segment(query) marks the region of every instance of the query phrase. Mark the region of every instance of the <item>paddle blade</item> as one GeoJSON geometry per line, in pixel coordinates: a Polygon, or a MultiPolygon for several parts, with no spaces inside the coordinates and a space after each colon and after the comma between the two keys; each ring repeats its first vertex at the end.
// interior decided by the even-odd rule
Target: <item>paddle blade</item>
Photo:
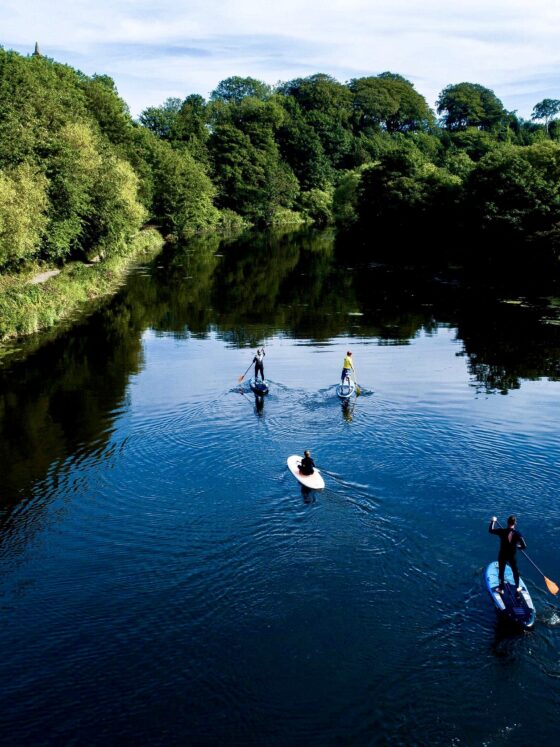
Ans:
{"type": "Polygon", "coordinates": [[[245,377],[245,374],[241,375],[238,379],[238,383],[241,383],[245,377]]]}
{"type": "Polygon", "coordinates": [[[358,397],[361,393],[361,389],[359,385],[357,383],[356,386],[356,394],[358,397]]]}
{"type": "Polygon", "coordinates": [[[557,584],[546,577],[544,577],[545,582],[547,587],[551,594],[556,595],[558,594],[559,590],[560,590],[558,585],[557,584]]]}

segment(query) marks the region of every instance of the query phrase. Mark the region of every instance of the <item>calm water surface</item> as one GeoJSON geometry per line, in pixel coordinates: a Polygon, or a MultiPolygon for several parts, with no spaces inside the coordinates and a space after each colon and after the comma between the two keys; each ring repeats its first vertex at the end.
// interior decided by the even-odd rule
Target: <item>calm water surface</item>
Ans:
{"type": "Polygon", "coordinates": [[[261,237],[220,245],[213,239],[170,251],[134,273],[118,298],[86,322],[22,360],[8,355],[0,368],[0,599],[3,623],[0,629],[1,743],[8,745],[525,745],[556,742],[560,701],[560,601],[549,595],[538,573],[522,558],[519,564],[539,612],[535,631],[520,636],[500,626],[482,585],[482,568],[497,556],[497,539],[487,534],[488,517],[516,512],[532,557],[548,576],[560,583],[559,417],[560,413],[560,327],[541,310],[461,292],[452,280],[357,264],[325,234],[261,237]],[[286,457],[307,447],[324,471],[326,490],[305,496],[286,468],[286,457]],[[343,409],[334,391],[345,350],[352,349],[363,394],[343,409]],[[238,380],[263,342],[270,395],[260,402],[238,380]]]}

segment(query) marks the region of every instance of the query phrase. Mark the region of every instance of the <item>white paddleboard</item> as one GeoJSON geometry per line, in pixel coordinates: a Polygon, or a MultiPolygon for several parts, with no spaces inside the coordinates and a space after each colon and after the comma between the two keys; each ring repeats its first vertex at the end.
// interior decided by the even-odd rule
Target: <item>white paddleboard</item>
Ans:
{"type": "Polygon", "coordinates": [[[287,463],[288,467],[292,473],[300,483],[310,489],[319,490],[325,488],[325,483],[317,467],[312,475],[305,475],[301,474],[298,468],[298,464],[301,463],[302,457],[298,455],[293,455],[287,458],[287,463]]]}
{"type": "Polygon", "coordinates": [[[336,387],[336,392],[339,398],[344,399],[349,399],[355,391],[355,386],[353,382],[349,385],[345,384],[338,384],[336,387]]]}

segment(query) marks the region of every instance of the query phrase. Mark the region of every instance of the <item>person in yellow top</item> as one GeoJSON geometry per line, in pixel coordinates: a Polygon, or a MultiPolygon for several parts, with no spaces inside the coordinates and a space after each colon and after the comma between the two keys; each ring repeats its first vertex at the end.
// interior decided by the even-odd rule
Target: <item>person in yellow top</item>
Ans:
{"type": "Polygon", "coordinates": [[[341,384],[344,385],[346,381],[349,387],[350,385],[350,371],[354,372],[354,368],[352,360],[352,353],[348,350],[344,359],[342,372],[341,377],[341,384]]]}

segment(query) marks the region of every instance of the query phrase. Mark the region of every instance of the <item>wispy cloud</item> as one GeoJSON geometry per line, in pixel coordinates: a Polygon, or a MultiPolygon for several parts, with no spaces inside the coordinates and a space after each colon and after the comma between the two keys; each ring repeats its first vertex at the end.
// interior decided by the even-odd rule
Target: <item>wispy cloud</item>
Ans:
{"type": "Polygon", "coordinates": [[[54,3],[43,0],[2,0],[0,7],[0,44],[27,53],[38,40],[44,53],[90,74],[97,72],[111,75],[134,114],[171,96],[183,97],[194,92],[207,96],[220,80],[233,74],[255,76],[271,83],[320,71],[329,73],[342,80],[392,69],[410,78],[432,105],[444,86],[465,80],[481,83],[492,88],[508,108],[527,116],[535,103],[545,97],[560,98],[560,46],[558,42],[560,4],[553,0],[470,0],[466,3],[431,0],[284,0],[280,3],[269,0],[58,0],[54,3]]]}

